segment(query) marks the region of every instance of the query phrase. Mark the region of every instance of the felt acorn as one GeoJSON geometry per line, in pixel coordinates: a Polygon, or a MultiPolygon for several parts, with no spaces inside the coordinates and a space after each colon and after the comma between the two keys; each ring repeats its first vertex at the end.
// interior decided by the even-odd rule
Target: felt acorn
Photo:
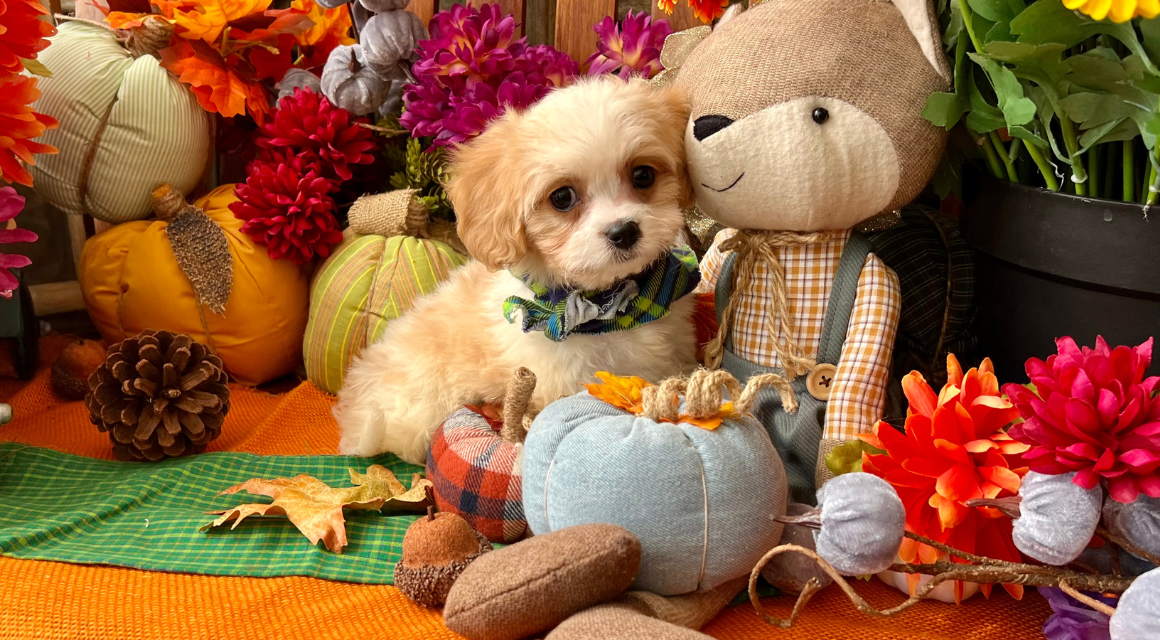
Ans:
{"type": "Polygon", "coordinates": [[[368,66],[363,49],[359,44],[337,46],[331,53],[322,73],[321,91],[332,103],[356,116],[362,116],[378,111],[381,105],[388,100],[391,89],[390,81],[382,78],[368,66]]]}
{"type": "Polygon", "coordinates": [[[468,565],[482,554],[492,550],[492,544],[459,516],[448,512],[434,513],[434,507],[428,507],[428,515],[413,522],[405,534],[402,547],[402,559],[396,564],[394,576],[396,586],[412,601],[428,607],[439,607],[443,605],[452,586],[468,565]]]}
{"type": "Polygon", "coordinates": [[[88,379],[106,360],[106,348],[98,341],[82,339],[68,344],[60,353],[51,368],[51,382],[53,391],[58,395],[73,400],[82,400],[88,392],[88,379]]]}
{"type": "Polygon", "coordinates": [[[900,549],[905,527],[905,508],[895,489],[884,480],[868,473],[858,472],[840,475],[826,483],[817,494],[819,507],[801,516],[779,518],[782,522],[813,528],[817,554],[843,575],[866,575],[880,573],[892,565],[900,549]]]}

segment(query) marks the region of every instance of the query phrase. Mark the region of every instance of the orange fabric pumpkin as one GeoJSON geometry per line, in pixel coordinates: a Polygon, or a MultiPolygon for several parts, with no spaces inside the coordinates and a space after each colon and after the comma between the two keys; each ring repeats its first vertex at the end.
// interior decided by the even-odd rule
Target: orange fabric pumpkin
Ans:
{"type": "Polygon", "coordinates": [[[233,381],[253,386],[292,372],[301,362],[302,341],[308,317],[311,264],[299,266],[285,260],[272,261],[263,247],[257,246],[241,231],[242,224],[227,207],[236,200],[234,185],[223,185],[194,203],[224,230],[233,262],[233,283],[223,316],[198,303],[192,284],[178,265],[166,233],[168,222],[154,219],[122,223],[91,238],[86,242],[77,271],[87,309],[105,339],[113,344],[149,328],[189,334],[197,341],[210,345],[222,359],[233,381]]]}

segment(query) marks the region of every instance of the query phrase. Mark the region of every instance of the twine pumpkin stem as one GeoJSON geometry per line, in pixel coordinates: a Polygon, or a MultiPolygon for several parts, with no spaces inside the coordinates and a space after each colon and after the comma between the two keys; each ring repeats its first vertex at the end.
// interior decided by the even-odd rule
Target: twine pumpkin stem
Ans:
{"type": "Polygon", "coordinates": [[[514,373],[508,383],[504,400],[504,422],[501,435],[507,442],[522,443],[526,438],[527,432],[531,422],[528,410],[537,382],[535,374],[529,369],[525,367],[519,367],[514,373]]]}
{"type": "Polygon", "coordinates": [[[678,422],[680,418],[680,395],[685,395],[685,411],[692,418],[702,420],[720,415],[724,401],[723,389],[729,393],[735,412],[744,415],[750,414],[762,390],[768,388],[777,389],[786,412],[795,413],[799,408],[792,385],[785,377],[775,373],[758,374],[750,378],[744,388],[729,371],[700,369],[694,372],[688,380],[679,377],[667,379],[657,385],[646,387],[642,390],[642,416],[661,422],[678,422]]]}

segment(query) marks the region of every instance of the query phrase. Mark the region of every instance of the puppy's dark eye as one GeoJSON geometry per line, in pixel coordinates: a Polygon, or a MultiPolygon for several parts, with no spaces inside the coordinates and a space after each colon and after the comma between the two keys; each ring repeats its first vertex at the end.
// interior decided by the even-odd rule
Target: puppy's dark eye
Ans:
{"type": "Polygon", "coordinates": [[[552,192],[549,197],[549,201],[552,207],[560,212],[567,212],[573,209],[579,202],[579,196],[573,187],[563,187],[552,192]]]}
{"type": "Polygon", "coordinates": [[[820,125],[826,122],[829,117],[829,113],[827,109],[819,107],[813,110],[812,114],[812,118],[814,122],[820,125]]]}
{"type": "Polygon", "coordinates": [[[633,169],[632,178],[634,188],[642,190],[650,188],[655,182],[656,176],[656,172],[654,168],[649,166],[638,166],[633,169]]]}

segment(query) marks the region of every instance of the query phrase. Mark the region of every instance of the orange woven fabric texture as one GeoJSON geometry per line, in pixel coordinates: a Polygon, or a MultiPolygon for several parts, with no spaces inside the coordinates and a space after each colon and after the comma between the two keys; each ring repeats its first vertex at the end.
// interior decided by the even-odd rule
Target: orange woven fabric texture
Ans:
{"type": "MultiPolygon", "coordinates": [[[[439,613],[408,602],[395,587],[340,583],[302,577],[274,578],[217,577],[153,572],[119,568],[0,558],[0,639],[192,640],[228,637],[240,640],[262,639],[389,638],[393,640],[438,640],[459,638],[444,628],[439,613]]],[[[776,630],[758,618],[749,604],[728,609],[703,631],[720,640],[935,640],[1042,639],[1041,628],[1050,611],[1044,600],[1032,591],[1018,603],[998,589],[990,601],[977,597],[959,607],[927,602],[891,620],[873,620],[857,612],[838,588],[830,588],[815,596],[791,631],[776,630]]],[[[286,455],[335,453],[338,437],[330,410],[334,400],[306,382],[286,394],[277,396],[238,386],[232,387],[232,408],[219,438],[208,449],[286,455]]],[[[97,458],[111,459],[108,437],[91,425],[82,402],[67,402],[52,394],[47,366],[29,383],[0,379],[0,398],[13,405],[16,420],[0,428],[0,441],[14,441],[97,458]]],[[[876,581],[856,583],[860,593],[880,609],[898,604],[904,596],[876,581]]],[[[49,363],[67,340],[53,336],[42,342],[42,360],[49,363]]],[[[788,597],[763,602],[769,613],[787,617],[792,604],[788,597]]]]}

